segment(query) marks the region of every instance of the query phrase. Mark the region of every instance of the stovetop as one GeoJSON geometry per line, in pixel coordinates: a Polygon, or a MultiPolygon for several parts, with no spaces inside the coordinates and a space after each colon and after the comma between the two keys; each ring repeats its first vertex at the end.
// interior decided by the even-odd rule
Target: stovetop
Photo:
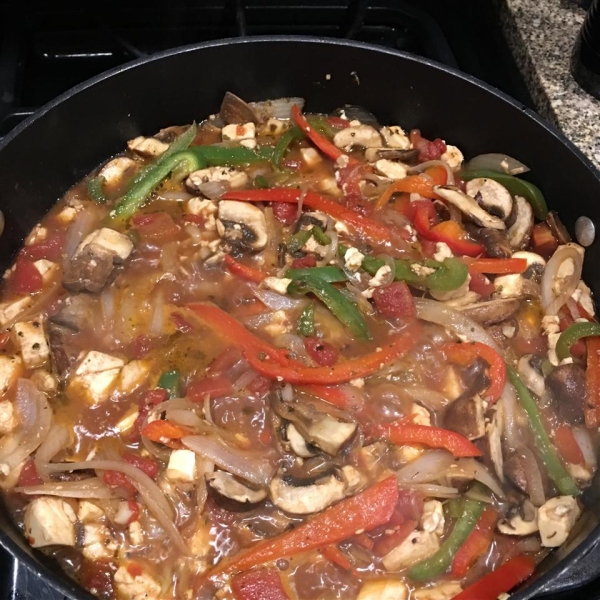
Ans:
{"type": "MultiPolygon", "coordinates": [[[[178,46],[227,37],[274,34],[311,35],[346,38],[411,52],[458,68],[495,86],[532,109],[533,102],[502,35],[492,3],[479,0],[351,0],[303,0],[299,2],[292,0],[212,0],[205,2],[168,1],[156,6],[133,0],[107,0],[103,3],[65,2],[44,4],[39,8],[12,1],[0,1],[0,138],[38,108],[80,82],[133,59],[178,46]]],[[[0,600],[63,600],[63,597],[0,549],[0,600]]],[[[577,592],[577,598],[599,598],[593,584],[577,592]]],[[[574,597],[573,592],[551,595],[552,600],[563,600],[574,597]]],[[[576,581],[563,580],[560,589],[576,581]]]]}

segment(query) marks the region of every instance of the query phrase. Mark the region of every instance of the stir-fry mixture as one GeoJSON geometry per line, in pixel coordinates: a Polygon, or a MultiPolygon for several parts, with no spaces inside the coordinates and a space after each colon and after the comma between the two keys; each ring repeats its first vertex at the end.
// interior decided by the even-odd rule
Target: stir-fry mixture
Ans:
{"type": "Polygon", "coordinates": [[[300,97],[249,104],[228,92],[219,113],[198,125],[172,127],[128,142],[128,149],[72,188],[32,231],[2,283],[0,311],[0,471],[8,505],[31,545],[54,558],[72,576],[99,598],[128,600],[191,599],[493,600],[527,579],[544,556],[567,541],[582,511],[579,495],[594,475],[600,410],[600,334],[589,289],[581,280],[584,247],[574,243],[538,188],[519,176],[529,169],[513,157],[485,154],[466,162],[459,148],[396,125],[383,126],[365,109],[351,105],[327,115],[306,113],[300,97]]]}

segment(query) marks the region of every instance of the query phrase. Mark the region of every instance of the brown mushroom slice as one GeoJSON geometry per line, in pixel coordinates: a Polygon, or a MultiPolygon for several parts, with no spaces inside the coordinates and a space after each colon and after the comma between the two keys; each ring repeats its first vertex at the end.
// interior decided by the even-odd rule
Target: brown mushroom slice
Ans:
{"type": "Polygon", "coordinates": [[[531,391],[539,397],[543,395],[546,388],[545,380],[541,370],[541,357],[534,355],[528,354],[520,357],[517,367],[518,373],[525,384],[531,391]]]}
{"type": "Polygon", "coordinates": [[[565,245],[571,243],[572,239],[568,231],[560,219],[557,212],[553,210],[550,210],[546,218],[546,222],[548,225],[555,238],[558,239],[560,245],[565,245]]]}
{"type": "Polygon", "coordinates": [[[497,216],[504,221],[508,219],[512,211],[513,205],[513,200],[509,191],[503,185],[492,179],[483,177],[481,178],[475,178],[467,182],[466,187],[466,193],[475,199],[484,210],[490,214],[497,216]]]}
{"type": "Polygon", "coordinates": [[[266,489],[262,488],[255,488],[246,483],[242,482],[233,475],[225,471],[217,471],[206,475],[206,480],[211,489],[215,491],[220,495],[243,505],[250,505],[259,503],[267,497],[268,493],[266,489]]]}
{"type": "Polygon", "coordinates": [[[488,256],[496,258],[508,258],[512,256],[512,250],[506,232],[497,229],[483,228],[469,228],[469,232],[476,240],[481,242],[484,246],[488,255],[488,256]]]}
{"type": "Polygon", "coordinates": [[[458,208],[464,215],[468,217],[475,223],[481,227],[503,230],[506,228],[504,221],[498,217],[492,215],[487,212],[470,196],[461,191],[458,187],[452,186],[434,186],[434,192],[450,203],[458,208]]]}
{"type": "Polygon", "coordinates": [[[266,220],[263,211],[250,203],[226,200],[219,202],[217,226],[218,233],[227,244],[241,250],[251,250],[255,251],[262,250],[266,245],[268,240],[266,220]]]}
{"type": "Polygon", "coordinates": [[[445,427],[466,437],[470,440],[474,440],[482,438],[485,434],[485,425],[483,401],[478,394],[471,396],[463,396],[454,401],[447,409],[444,418],[445,427]]]}
{"type": "Polygon", "coordinates": [[[489,455],[495,470],[497,476],[503,484],[504,480],[502,438],[503,433],[504,411],[503,399],[502,398],[496,403],[493,415],[486,427],[486,432],[488,439],[489,455]]]}
{"type": "Polygon", "coordinates": [[[242,124],[250,122],[259,123],[259,117],[256,111],[250,105],[233,93],[226,91],[220,108],[219,115],[226,124],[242,124]]]}
{"type": "Polygon", "coordinates": [[[520,508],[512,509],[505,519],[500,520],[497,525],[498,530],[505,535],[522,536],[532,535],[539,530],[537,519],[538,519],[538,509],[529,501],[525,500],[520,508]]]}
{"type": "Polygon", "coordinates": [[[485,302],[481,302],[462,307],[463,314],[483,325],[488,326],[503,322],[516,314],[520,306],[520,301],[517,299],[499,299],[485,302]]]}
{"type": "Polygon", "coordinates": [[[520,250],[526,248],[530,239],[534,224],[534,219],[533,210],[530,203],[524,198],[520,196],[515,196],[513,207],[513,211],[508,222],[509,227],[507,233],[508,240],[511,247],[515,250],[520,250]]]}
{"type": "Polygon", "coordinates": [[[419,150],[413,149],[381,148],[367,148],[365,151],[365,157],[368,162],[374,163],[381,159],[390,160],[396,160],[408,164],[416,164],[418,161],[419,150]]]}
{"type": "Polygon", "coordinates": [[[312,451],[306,441],[297,429],[292,423],[289,423],[285,429],[285,435],[292,451],[298,456],[302,458],[307,458],[315,456],[316,452],[312,451]]]}
{"type": "Polygon", "coordinates": [[[567,364],[556,367],[546,378],[546,385],[550,390],[557,404],[559,416],[567,420],[571,423],[579,423],[583,421],[583,413],[586,394],[585,372],[581,366],[574,364],[567,364]]]}
{"type": "Polygon", "coordinates": [[[286,512],[293,514],[309,514],[318,512],[323,510],[332,504],[344,498],[347,484],[337,473],[330,473],[314,480],[294,477],[290,475],[284,475],[273,479],[270,484],[270,498],[274,505],[286,512]]]}

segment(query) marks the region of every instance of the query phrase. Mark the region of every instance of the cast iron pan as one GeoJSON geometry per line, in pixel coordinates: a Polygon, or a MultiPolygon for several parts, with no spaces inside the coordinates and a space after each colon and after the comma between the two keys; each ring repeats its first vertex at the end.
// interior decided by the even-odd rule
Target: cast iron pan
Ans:
{"type": "MultiPolygon", "coordinates": [[[[353,42],[326,39],[291,37],[266,37],[216,41],[177,49],[139,60],[109,72],[79,86],[50,103],[4,138],[0,144],[0,205],[6,217],[6,229],[0,240],[0,270],[7,268],[26,235],[57,199],[101,161],[122,150],[127,140],[141,134],[151,134],[168,125],[190,123],[217,111],[224,92],[229,89],[249,101],[286,96],[306,97],[308,110],[327,112],[346,103],[363,105],[377,115],[381,122],[420,128],[426,137],[440,136],[461,148],[467,157],[486,152],[503,152],[517,157],[532,169],[528,177],[544,190],[550,207],[556,208],[571,231],[576,218],[583,214],[600,223],[600,179],[590,163],[568,140],[522,105],[481,82],[445,66],[404,53],[353,42]]],[[[543,563],[534,582],[511,597],[515,600],[524,600],[547,591],[574,588],[599,575],[600,567],[584,563],[600,539],[594,507],[598,505],[597,481],[586,494],[588,507],[575,542],[543,563]]],[[[4,510],[0,512],[0,543],[25,565],[71,598],[90,598],[53,563],[29,547],[4,510]]],[[[600,293],[600,271],[591,266],[600,264],[600,241],[587,250],[583,277],[599,297],[600,293]]]]}

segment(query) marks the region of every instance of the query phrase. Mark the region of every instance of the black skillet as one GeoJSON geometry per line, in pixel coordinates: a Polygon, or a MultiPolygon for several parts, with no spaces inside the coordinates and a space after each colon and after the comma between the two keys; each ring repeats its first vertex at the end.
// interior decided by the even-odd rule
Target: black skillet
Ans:
{"type": "MultiPolygon", "coordinates": [[[[426,137],[441,137],[461,148],[467,157],[486,152],[502,152],[520,159],[532,169],[526,176],[544,190],[550,207],[555,208],[572,232],[575,219],[583,214],[600,223],[600,178],[588,160],[564,137],[527,108],[481,82],[445,66],[415,56],[361,43],[326,39],[291,37],[267,37],[217,41],[173,50],[130,63],[80,85],[50,103],[6,136],[0,144],[0,206],[6,217],[6,229],[0,240],[0,273],[9,265],[25,236],[60,196],[101,161],[122,150],[127,140],[141,134],[151,134],[168,125],[190,123],[217,111],[225,91],[230,90],[249,101],[297,95],[307,99],[306,110],[328,112],[346,103],[365,106],[384,123],[420,128],[426,137]]],[[[552,555],[540,567],[535,580],[513,596],[512,600],[524,600],[549,591],[573,589],[600,575],[593,551],[600,538],[595,511],[599,489],[596,481],[586,494],[588,507],[580,524],[581,533],[570,547],[552,555]]],[[[0,511],[0,543],[30,569],[70,598],[91,598],[51,561],[30,548],[5,511],[0,511]]],[[[600,294],[600,242],[596,241],[587,251],[584,276],[596,295],[600,294]]]]}

